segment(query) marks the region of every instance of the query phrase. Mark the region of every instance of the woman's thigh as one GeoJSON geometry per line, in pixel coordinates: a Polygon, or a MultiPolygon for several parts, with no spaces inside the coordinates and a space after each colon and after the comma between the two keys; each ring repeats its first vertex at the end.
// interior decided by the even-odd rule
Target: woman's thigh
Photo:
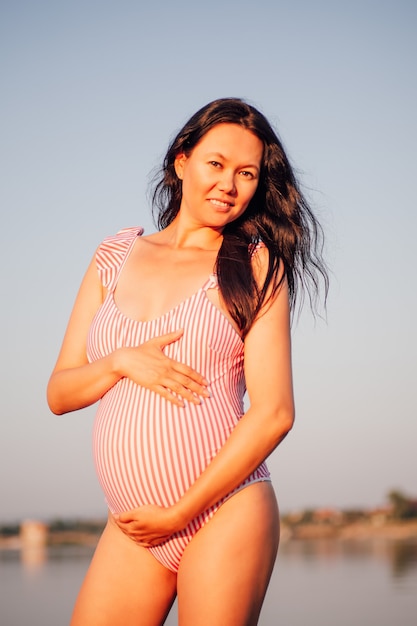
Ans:
{"type": "Polygon", "coordinates": [[[114,522],[109,521],[98,544],[97,548],[82,586],[74,609],[71,626],[145,626],[158,626],[163,623],[176,595],[176,575],[160,564],[147,549],[139,546],[123,534],[114,522]]]}
{"type": "Polygon", "coordinates": [[[178,605],[180,626],[208,626],[226,624],[236,626],[252,626],[257,624],[259,614],[276,558],[279,540],[279,517],[278,508],[272,485],[268,482],[261,482],[247,486],[224,503],[209,522],[200,530],[187,547],[182,558],[178,575],[178,605]]]}

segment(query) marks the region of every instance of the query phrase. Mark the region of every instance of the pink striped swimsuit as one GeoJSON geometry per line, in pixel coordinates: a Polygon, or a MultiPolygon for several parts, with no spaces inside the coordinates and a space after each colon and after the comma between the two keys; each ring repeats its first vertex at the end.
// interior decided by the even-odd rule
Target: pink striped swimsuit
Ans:
{"type": "MultiPolygon", "coordinates": [[[[154,337],[183,328],[185,333],[181,339],[165,348],[167,356],[187,364],[203,375],[209,382],[211,396],[200,405],[189,403],[183,408],[174,405],[157,394],[136,384],[127,378],[123,378],[106,393],[100,401],[94,425],[93,446],[96,468],[110,511],[119,513],[151,503],[163,506],[173,505],[194,482],[220,450],[243,413],[243,399],[246,388],[244,377],[244,345],[239,335],[224,315],[207,297],[206,290],[217,287],[216,278],[213,274],[197,292],[157,319],[146,322],[139,322],[125,316],[117,307],[114,300],[114,293],[119,275],[136,239],[144,230],[130,227],[103,241],[97,252],[97,267],[103,284],[108,290],[105,300],[95,316],[89,332],[87,349],[89,361],[94,361],[123,346],[136,346],[154,337]]],[[[193,520],[188,526],[163,543],[149,549],[164,566],[176,573],[184,549],[198,530],[208,521],[223,502],[234,493],[249,484],[270,479],[267,467],[264,462],[234,491],[193,520]]]]}

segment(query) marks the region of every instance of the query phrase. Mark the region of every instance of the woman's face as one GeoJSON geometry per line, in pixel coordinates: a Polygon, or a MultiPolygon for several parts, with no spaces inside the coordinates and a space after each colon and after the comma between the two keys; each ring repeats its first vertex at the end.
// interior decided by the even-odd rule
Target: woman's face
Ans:
{"type": "Polygon", "coordinates": [[[244,213],[258,186],[263,150],[263,142],[250,131],[236,124],[223,123],[214,127],[204,135],[189,156],[180,153],[175,160],[175,169],[178,176],[182,181],[182,199],[180,209],[181,217],[187,216],[195,225],[206,226],[222,230],[229,223],[244,213]]]}

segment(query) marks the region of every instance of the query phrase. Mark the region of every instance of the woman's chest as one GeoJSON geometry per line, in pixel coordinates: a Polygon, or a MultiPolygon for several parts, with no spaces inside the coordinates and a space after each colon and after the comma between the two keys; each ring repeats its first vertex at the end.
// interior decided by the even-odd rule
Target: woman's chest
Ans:
{"type": "Polygon", "coordinates": [[[171,358],[190,365],[200,371],[227,368],[230,364],[243,359],[243,343],[238,334],[222,313],[209,299],[204,288],[200,290],[157,318],[144,322],[137,321],[126,316],[117,306],[110,292],[93,320],[88,337],[88,357],[91,362],[123,347],[136,347],[149,340],[182,329],[183,333],[180,339],[167,345],[164,349],[165,354],[171,358]]]}
{"type": "Polygon", "coordinates": [[[136,246],[127,260],[120,273],[114,293],[115,304],[127,316],[138,321],[147,321],[156,319],[177,306],[197,292],[207,281],[214,268],[215,260],[215,254],[203,251],[199,254],[191,254],[185,250],[167,253],[164,248],[160,249],[156,246],[144,245],[140,240],[141,246],[136,246]]]}

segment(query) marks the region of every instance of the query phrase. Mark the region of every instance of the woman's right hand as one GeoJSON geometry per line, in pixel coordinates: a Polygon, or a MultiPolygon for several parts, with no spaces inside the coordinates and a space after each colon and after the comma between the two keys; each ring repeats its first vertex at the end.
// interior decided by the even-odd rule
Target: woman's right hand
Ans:
{"type": "Polygon", "coordinates": [[[116,368],[123,377],[127,377],[137,384],[157,393],[177,406],[184,406],[184,401],[200,404],[202,399],[211,396],[207,388],[209,383],[203,376],[188,366],[165,355],[163,350],[166,346],[179,340],[183,334],[183,330],[178,330],[154,338],[136,347],[124,347],[117,350],[113,355],[117,363],[116,368]]]}

